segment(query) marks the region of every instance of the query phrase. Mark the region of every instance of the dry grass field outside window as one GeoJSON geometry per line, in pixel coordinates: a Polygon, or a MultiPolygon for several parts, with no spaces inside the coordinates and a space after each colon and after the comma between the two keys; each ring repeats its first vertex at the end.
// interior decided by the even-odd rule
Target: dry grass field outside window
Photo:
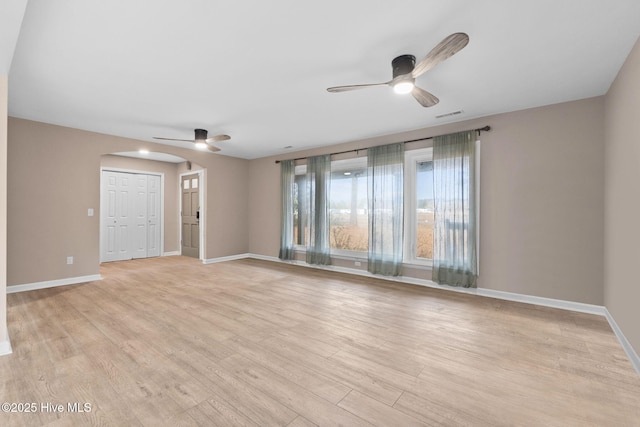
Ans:
{"type": "Polygon", "coordinates": [[[433,212],[418,212],[417,217],[417,238],[416,257],[418,258],[433,259],[433,236],[434,216],[433,212]]]}
{"type": "MultiPolygon", "coordinates": [[[[349,219],[350,217],[350,212],[331,214],[330,245],[332,249],[364,252],[368,252],[368,229],[367,216],[362,214],[358,215],[357,225],[351,224],[349,219]]],[[[418,258],[428,259],[432,259],[433,253],[433,212],[419,212],[417,216],[418,220],[417,229],[417,243],[416,254],[418,258]]],[[[298,229],[294,226],[294,236],[298,237],[298,229]]]]}

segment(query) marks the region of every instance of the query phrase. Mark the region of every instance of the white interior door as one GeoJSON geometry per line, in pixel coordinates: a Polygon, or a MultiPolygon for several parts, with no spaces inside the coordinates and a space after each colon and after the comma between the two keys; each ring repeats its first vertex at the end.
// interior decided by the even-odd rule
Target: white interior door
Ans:
{"type": "Polygon", "coordinates": [[[135,214],[133,218],[131,246],[132,252],[132,258],[147,258],[147,180],[147,175],[141,175],[137,174],[132,176],[135,183],[135,189],[133,192],[132,206],[135,214]]]}
{"type": "Polygon", "coordinates": [[[102,233],[101,242],[101,262],[117,261],[156,256],[160,256],[161,236],[161,203],[162,197],[160,176],[112,171],[103,171],[102,181],[101,214],[102,233]]]}
{"type": "Polygon", "coordinates": [[[160,256],[161,226],[160,216],[161,212],[160,199],[161,201],[161,180],[160,176],[154,175],[149,175],[147,180],[148,184],[147,189],[147,215],[148,221],[147,244],[147,257],[160,256]]]}
{"type": "Polygon", "coordinates": [[[103,187],[101,209],[101,216],[103,225],[102,256],[102,261],[112,261],[123,260],[132,258],[130,246],[130,232],[131,218],[130,220],[132,184],[130,175],[116,172],[103,171],[103,187]]]}

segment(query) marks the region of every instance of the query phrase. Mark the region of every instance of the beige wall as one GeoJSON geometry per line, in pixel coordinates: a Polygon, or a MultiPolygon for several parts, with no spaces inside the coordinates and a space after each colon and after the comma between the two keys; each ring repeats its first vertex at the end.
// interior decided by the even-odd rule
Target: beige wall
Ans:
{"type": "Polygon", "coordinates": [[[640,225],[638,218],[640,211],[640,101],[640,41],[638,41],[624,64],[606,96],[605,128],[606,132],[605,179],[606,198],[605,223],[606,237],[605,248],[604,303],[637,353],[640,353],[640,286],[634,272],[640,257],[640,225]]]}
{"type": "Polygon", "coordinates": [[[163,234],[164,243],[163,248],[163,252],[169,252],[180,251],[179,242],[179,203],[178,164],[172,163],[155,161],[111,155],[106,155],[101,157],[101,167],[108,168],[122,169],[132,171],[139,171],[161,173],[164,175],[164,214],[163,221],[164,225],[163,234]]]}
{"type": "Polygon", "coordinates": [[[9,117],[8,128],[8,248],[8,284],[13,285],[99,274],[99,181],[101,156],[112,152],[133,151],[143,148],[162,151],[196,162],[206,169],[206,195],[208,200],[215,201],[205,213],[208,232],[205,244],[205,256],[211,258],[245,253],[248,249],[248,236],[246,211],[248,184],[248,161],[240,159],[106,135],[9,117]],[[66,256],[75,256],[74,265],[66,265],[66,256]],[[93,217],[87,217],[87,208],[93,208],[97,214],[93,217]]]}
{"type": "Polygon", "coordinates": [[[227,157],[224,162],[219,162],[214,168],[206,166],[205,175],[207,185],[205,197],[205,204],[208,210],[206,228],[206,258],[210,259],[227,256],[247,253],[249,246],[248,214],[249,174],[249,161],[227,157]]]}
{"type": "MultiPolygon", "coordinates": [[[[481,167],[481,245],[479,286],[484,288],[593,304],[602,304],[604,220],[603,198],[604,184],[604,162],[603,97],[590,99],[498,115],[474,120],[290,154],[279,158],[290,158],[370,146],[490,125],[493,131],[482,134],[481,167]]],[[[275,157],[250,161],[249,249],[253,253],[272,256],[278,256],[280,223],[279,166],[274,163],[275,157]]],[[[414,270],[409,273],[415,277],[430,279],[429,271],[414,270]]],[[[336,264],[354,267],[352,262],[336,261],[336,264]]]]}
{"type": "MultiPolygon", "coordinates": [[[[635,304],[640,298],[640,290],[627,276],[627,270],[639,256],[640,227],[634,222],[639,203],[634,190],[640,180],[640,157],[636,125],[640,102],[640,49],[637,44],[606,96],[532,109],[289,154],[287,158],[359,148],[489,125],[493,130],[482,135],[480,287],[537,296],[595,304],[605,304],[635,348],[640,348],[640,318],[635,304]]],[[[12,285],[95,274],[99,272],[99,216],[86,217],[89,206],[99,212],[99,165],[135,169],[147,169],[105,154],[142,148],[157,149],[155,144],[11,118],[6,133],[7,78],[0,79],[0,172],[3,163],[2,146],[8,144],[8,197],[0,197],[0,223],[4,200],[8,201],[7,265],[7,284],[12,285]],[[77,258],[74,266],[66,266],[65,259],[69,254],[77,258]]],[[[205,259],[251,252],[272,257],[278,254],[280,226],[279,167],[271,157],[251,161],[163,146],[162,151],[186,158],[205,171],[206,234],[205,259]]],[[[0,303],[0,344],[6,329],[6,302],[4,297],[0,303]]],[[[165,252],[178,245],[169,239],[173,225],[165,223],[165,252]]],[[[408,276],[429,279],[429,271],[412,270],[408,276]]],[[[184,163],[174,167],[176,176],[185,170],[184,163]]],[[[350,261],[336,260],[336,265],[352,267],[350,261]]],[[[0,295],[4,295],[4,283],[0,279],[0,295]]],[[[0,226],[0,245],[4,228],[0,226]]],[[[0,193],[5,189],[0,178],[0,193]]]]}
{"type": "Polygon", "coordinates": [[[0,75],[0,348],[8,341],[7,330],[6,302],[7,270],[7,136],[8,92],[8,80],[7,76],[0,75]]]}
{"type": "Polygon", "coordinates": [[[226,222],[204,223],[204,233],[207,243],[205,250],[209,249],[205,258],[210,259],[247,253],[248,249],[249,231],[247,227],[248,217],[249,173],[247,160],[242,160],[243,164],[241,169],[237,169],[239,159],[227,157],[228,161],[219,163],[212,171],[193,161],[189,170],[183,162],[178,168],[178,173],[181,174],[203,170],[205,180],[208,184],[204,196],[204,203],[209,211],[208,219],[212,214],[217,218],[225,218],[226,222]],[[237,230],[243,230],[240,235],[237,230]],[[210,173],[216,174],[211,178],[210,173]]]}

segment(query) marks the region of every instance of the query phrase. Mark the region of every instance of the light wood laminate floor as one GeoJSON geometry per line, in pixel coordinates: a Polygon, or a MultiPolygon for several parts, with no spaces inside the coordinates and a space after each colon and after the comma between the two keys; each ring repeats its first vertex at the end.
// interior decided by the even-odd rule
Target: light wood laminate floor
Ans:
{"type": "Polygon", "coordinates": [[[8,295],[8,326],[14,354],[0,358],[0,401],[38,404],[37,413],[0,413],[0,425],[104,425],[137,426],[245,425],[254,426],[370,425],[389,426],[438,425],[498,426],[503,425],[542,426],[640,426],[640,380],[603,317],[256,260],[243,260],[207,265],[190,258],[168,257],[104,264],[101,270],[104,281],[8,295]],[[67,403],[91,404],[91,412],[68,412],[67,403]],[[64,404],[64,412],[45,411],[40,404],[64,404]]]}

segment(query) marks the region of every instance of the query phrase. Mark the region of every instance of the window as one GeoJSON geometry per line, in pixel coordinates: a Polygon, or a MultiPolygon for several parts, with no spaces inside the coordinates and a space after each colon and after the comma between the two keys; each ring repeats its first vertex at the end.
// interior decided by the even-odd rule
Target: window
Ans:
{"type": "Polygon", "coordinates": [[[433,253],[434,202],[433,185],[433,161],[418,161],[416,165],[416,172],[414,178],[416,182],[416,193],[415,195],[417,203],[415,215],[416,215],[416,258],[427,259],[432,259],[433,253]]]}
{"type": "Polygon", "coordinates": [[[433,187],[433,173],[432,148],[407,151],[405,155],[405,215],[404,258],[406,263],[430,265],[433,255],[434,200],[433,187]]]}
{"type": "Polygon", "coordinates": [[[306,165],[295,166],[295,174],[293,190],[293,207],[294,213],[293,217],[294,227],[294,244],[298,246],[302,246],[306,245],[306,238],[308,227],[307,223],[308,219],[308,206],[306,186],[306,165]]]}
{"type": "Polygon", "coordinates": [[[366,157],[332,162],[330,201],[330,248],[337,250],[367,252],[368,248],[368,224],[367,201],[367,181],[366,157]]]}
{"type": "MultiPolygon", "coordinates": [[[[330,200],[330,245],[333,254],[365,257],[368,250],[367,163],[365,156],[353,159],[332,161],[330,200]]],[[[433,176],[432,147],[405,152],[404,221],[404,262],[408,264],[430,266],[432,262],[433,252],[434,211],[433,176]]],[[[305,246],[307,237],[308,205],[306,190],[306,165],[298,165],[295,170],[296,174],[294,184],[294,243],[299,246],[305,246]]]]}

